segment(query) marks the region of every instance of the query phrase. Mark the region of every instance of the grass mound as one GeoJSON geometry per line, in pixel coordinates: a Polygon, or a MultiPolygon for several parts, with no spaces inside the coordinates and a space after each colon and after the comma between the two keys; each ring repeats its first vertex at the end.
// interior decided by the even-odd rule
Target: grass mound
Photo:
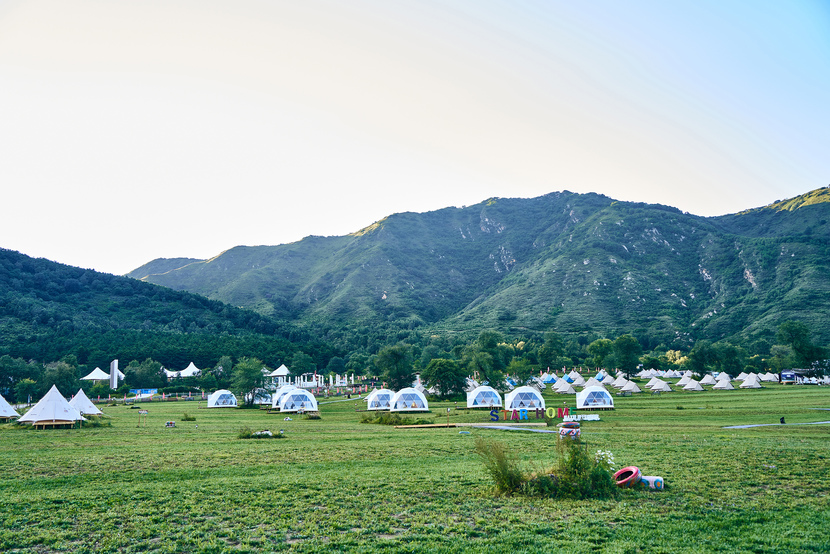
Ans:
{"type": "Polygon", "coordinates": [[[239,439],[281,439],[287,437],[282,433],[274,433],[267,429],[255,432],[249,426],[244,426],[239,431],[237,435],[239,439]]]}
{"type": "Polygon", "coordinates": [[[423,425],[433,423],[433,421],[420,418],[416,419],[406,418],[396,413],[384,412],[379,412],[371,414],[364,414],[361,418],[361,423],[400,426],[398,425],[423,425]]]}

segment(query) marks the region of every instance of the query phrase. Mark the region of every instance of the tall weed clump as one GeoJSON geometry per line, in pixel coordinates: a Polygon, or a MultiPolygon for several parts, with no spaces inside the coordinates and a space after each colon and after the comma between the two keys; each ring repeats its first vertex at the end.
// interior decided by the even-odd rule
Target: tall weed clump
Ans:
{"type": "Polygon", "coordinates": [[[580,440],[561,439],[556,442],[557,460],[555,465],[551,468],[527,474],[520,469],[516,455],[510,452],[504,443],[476,438],[476,453],[482,458],[487,472],[493,479],[497,492],[504,494],[521,494],[540,497],[560,499],[614,499],[619,497],[620,492],[614,481],[607,459],[601,456],[593,458],[588,454],[585,444],[580,440]]]}
{"type": "Polygon", "coordinates": [[[493,479],[498,492],[502,494],[509,494],[520,491],[525,481],[525,476],[519,467],[516,455],[508,450],[504,443],[496,441],[490,441],[477,437],[475,443],[475,451],[481,458],[487,471],[493,479]]]}

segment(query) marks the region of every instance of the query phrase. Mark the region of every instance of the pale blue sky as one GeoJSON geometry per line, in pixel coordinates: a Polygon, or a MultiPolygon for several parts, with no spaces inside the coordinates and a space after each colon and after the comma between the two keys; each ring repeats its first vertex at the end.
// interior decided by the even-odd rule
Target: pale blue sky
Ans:
{"type": "Polygon", "coordinates": [[[482,1],[305,0],[301,2],[177,0],[138,3],[114,0],[0,1],[0,174],[5,217],[0,218],[0,246],[74,265],[122,274],[156,257],[209,257],[238,244],[280,244],[310,235],[347,234],[391,213],[473,204],[489,197],[531,197],[554,191],[598,192],[622,200],[659,202],[701,215],[732,213],[830,184],[830,6],[826,1],[749,2],[727,1],[662,2],[482,1]]]}

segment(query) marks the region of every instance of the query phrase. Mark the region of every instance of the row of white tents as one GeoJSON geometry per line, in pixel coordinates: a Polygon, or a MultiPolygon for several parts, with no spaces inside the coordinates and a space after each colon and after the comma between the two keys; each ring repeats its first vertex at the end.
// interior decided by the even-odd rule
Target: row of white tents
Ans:
{"type": "Polygon", "coordinates": [[[54,384],[44,397],[22,416],[0,395],[0,418],[5,419],[18,418],[18,422],[31,424],[36,427],[43,426],[71,425],[81,421],[86,421],[83,415],[99,415],[103,414],[91,401],[81,388],[68,402],[54,384]]]}

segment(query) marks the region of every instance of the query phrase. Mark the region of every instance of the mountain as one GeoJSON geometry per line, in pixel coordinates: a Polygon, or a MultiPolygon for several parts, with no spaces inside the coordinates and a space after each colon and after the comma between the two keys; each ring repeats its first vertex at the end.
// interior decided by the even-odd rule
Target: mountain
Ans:
{"type": "Polygon", "coordinates": [[[740,335],[741,341],[769,339],[780,322],[792,318],[809,324],[820,341],[830,342],[830,325],[823,316],[830,304],[829,238],[830,189],[823,188],[796,198],[722,217],[699,217],[668,206],[616,201],[603,195],[558,192],[531,199],[492,198],[474,206],[423,213],[397,213],[346,237],[308,237],[296,243],[275,246],[235,247],[209,260],[156,260],[129,273],[131,277],[198,294],[320,329],[360,329],[386,333],[427,325],[434,330],[473,331],[486,328],[533,333],[549,330],[606,335],[634,331],[647,348],[661,343],[679,346],[700,338],[721,339],[740,335]]]}
{"type": "Polygon", "coordinates": [[[106,367],[112,358],[120,358],[125,362],[152,358],[174,368],[184,368],[191,360],[202,367],[215,364],[221,355],[257,355],[271,363],[297,350],[289,338],[302,338],[289,327],[256,313],[183,291],[177,291],[132,279],[69,266],[42,259],[35,259],[11,250],[0,249],[0,354],[47,362],[57,360],[70,353],[75,354],[80,363],[106,367]]]}

